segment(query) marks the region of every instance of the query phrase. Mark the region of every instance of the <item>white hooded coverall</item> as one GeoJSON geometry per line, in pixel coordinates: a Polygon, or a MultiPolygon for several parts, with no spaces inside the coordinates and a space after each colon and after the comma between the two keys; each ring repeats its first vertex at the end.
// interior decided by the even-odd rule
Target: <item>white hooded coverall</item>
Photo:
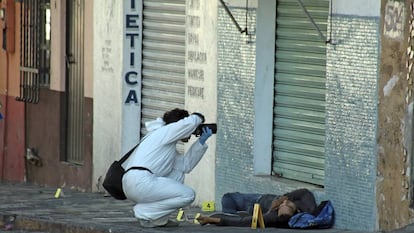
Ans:
{"type": "Polygon", "coordinates": [[[194,190],[183,184],[185,173],[189,173],[196,166],[203,156],[207,149],[207,144],[202,145],[197,139],[184,155],[178,153],[176,149],[176,145],[178,141],[191,135],[202,121],[200,117],[194,114],[176,122],[165,125],[164,121],[160,118],[154,121],[147,122],[146,126],[148,133],[141,142],[132,154],[122,165],[126,171],[129,167],[145,167],[152,171],[153,174],[145,170],[129,170],[123,177],[123,186],[124,192],[127,198],[137,203],[133,209],[136,218],[150,221],[157,220],[168,221],[168,216],[173,212],[180,208],[191,204],[195,198],[195,194],[194,190]]]}

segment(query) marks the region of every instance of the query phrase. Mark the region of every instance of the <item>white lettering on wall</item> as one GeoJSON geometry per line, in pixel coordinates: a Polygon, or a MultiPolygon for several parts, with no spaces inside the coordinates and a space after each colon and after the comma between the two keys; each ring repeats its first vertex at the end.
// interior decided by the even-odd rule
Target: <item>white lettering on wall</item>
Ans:
{"type": "Polygon", "coordinates": [[[200,9],[202,4],[200,0],[188,0],[187,2],[188,14],[186,18],[186,21],[188,29],[186,37],[187,43],[187,77],[190,81],[187,87],[187,93],[188,97],[193,98],[197,98],[204,99],[205,95],[205,86],[204,88],[205,72],[204,67],[208,62],[208,56],[207,52],[200,49],[200,36],[199,31],[202,24],[203,19],[199,16],[202,13],[200,9]]]}

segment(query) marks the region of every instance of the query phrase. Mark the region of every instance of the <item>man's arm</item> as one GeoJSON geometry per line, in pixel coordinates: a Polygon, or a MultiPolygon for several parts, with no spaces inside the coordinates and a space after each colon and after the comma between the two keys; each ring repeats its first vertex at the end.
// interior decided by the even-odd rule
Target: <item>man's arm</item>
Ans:
{"type": "Polygon", "coordinates": [[[197,141],[192,144],[192,145],[189,149],[185,154],[186,155],[180,155],[176,157],[174,165],[174,169],[186,173],[190,173],[199,162],[205,153],[208,147],[206,144],[202,145],[197,141]]]}
{"type": "Polygon", "coordinates": [[[288,200],[288,197],[286,196],[280,196],[282,197],[278,197],[273,200],[271,204],[271,206],[268,211],[268,212],[275,211],[276,211],[276,209],[284,202],[282,201],[288,200]]]}
{"type": "Polygon", "coordinates": [[[202,119],[197,115],[191,114],[193,115],[191,115],[180,120],[176,122],[163,126],[164,128],[161,136],[162,138],[163,143],[167,144],[170,143],[175,142],[182,139],[190,136],[195,130],[202,121],[202,119]]]}

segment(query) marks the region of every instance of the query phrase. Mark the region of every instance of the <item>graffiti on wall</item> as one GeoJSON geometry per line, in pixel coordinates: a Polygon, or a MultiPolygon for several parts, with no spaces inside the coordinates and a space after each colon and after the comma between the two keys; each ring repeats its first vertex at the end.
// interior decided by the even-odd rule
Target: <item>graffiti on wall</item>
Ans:
{"type": "Polygon", "coordinates": [[[405,7],[404,2],[394,1],[395,0],[390,0],[386,3],[385,7],[384,18],[384,27],[383,31],[384,35],[392,39],[402,39],[403,37],[404,28],[405,16],[405,7]]]}
{"type": "Polygon", "coordinates": [[[100,70],[105,73],[108,73],[113,74],[114,72],[114,68],[112,64],[113,59],[112,46],[113,46],[112,41],[113,40],[108,37],[104,37],[104,36],[108,36],[112,34],[112,28],[115,26],[113,25],[114,19],[114,11],[115,5],[114,7],[115,2],[113,1],[106,1],[102,4],[104,5],[103,9],[103,13],[106,17],[105,18],[105,31],[106,35],[99,35],[103,37],[103,44],[100,51],[101,55],[102,63],[100,70]]]}
{"type": "Polygon", "coordinates": [[[187,69],[187,75],[188,79],[196,81],[187,86],[187,93],[189,97],[195,98],[199,98],[204,99],[204,87],[196,85],[197,82],[204,81],[204,69],[202,65],[207,63],[207,53],[203,51],[200,51],[199,44],[200,43],[198,30],[201,26],[201,20],[200,16],[196,15],[191,15],[191,13],[200,13],[200,0],[190,0],[186,2],[190,13],[187,17],[187,21],[188,31],[186,37],[188,49],[187,54],[187,62],[189,65],[187,69]]]}
{"type": "Polygon", "coordinates": [[[101,49],[101,57],[103,62],[101,67],[101,71],[108,73],[114,73],[114,69],[112,65],[112,40],[108,39],[107,38],[104,42],[104,44],[101,49]]]}

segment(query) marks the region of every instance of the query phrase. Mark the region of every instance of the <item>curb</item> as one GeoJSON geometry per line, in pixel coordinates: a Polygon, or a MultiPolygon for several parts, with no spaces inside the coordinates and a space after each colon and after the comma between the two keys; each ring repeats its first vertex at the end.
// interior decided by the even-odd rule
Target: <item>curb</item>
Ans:
{"type": "MultiPolygon", "coordinates": [[[[28,231],[44,231],[52,233],[56,232],[57,233],[101,233],[108,232],[108,229],[102,230],[104,229],[97,229],[93,227],[89,226],[90,227],[84,226],[75,225],[68,223],[61,223],[45,220],[40,219],[36,219],[24,216],[17,216],[15,221],[11,225],[9,231],[23,230],[28,231]]],[[[11,215],[0,215],[1,219],[0,224],[1,229],[5,229],[5,224],[4,219],[11,215]]]]}

